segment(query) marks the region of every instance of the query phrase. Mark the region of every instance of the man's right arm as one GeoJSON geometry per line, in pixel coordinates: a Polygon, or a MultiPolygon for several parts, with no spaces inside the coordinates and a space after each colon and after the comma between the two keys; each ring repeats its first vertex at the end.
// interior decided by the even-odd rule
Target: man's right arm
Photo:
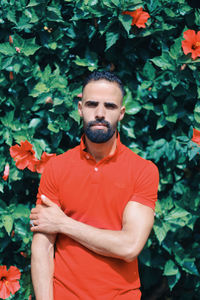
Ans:
{"type": "Polygon", "coordinates": [[[32,250],[31,261],[31,271],[32,279],[36,300],[53,300],[53,284],[54,262],[54,245],[56,237],[56,234],[52,234],[34,233],[32,243],[31,252],[32,250]]]}

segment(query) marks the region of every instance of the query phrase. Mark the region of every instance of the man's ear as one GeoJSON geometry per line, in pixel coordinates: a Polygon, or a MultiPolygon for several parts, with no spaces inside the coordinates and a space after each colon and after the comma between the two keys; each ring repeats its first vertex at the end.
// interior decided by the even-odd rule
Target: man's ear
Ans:
{"type": "Polygon", "coordinates": [[[122,106],[120,112],[119,121],[120,121],[124,118],[125,112],[125,106],[122,106]]]}
{"type": "Polygon", "coordinates": [[[78,104],[78,111],[81,118],[83,116],[82,111],[82,101],[79,101],[78,104]]]}

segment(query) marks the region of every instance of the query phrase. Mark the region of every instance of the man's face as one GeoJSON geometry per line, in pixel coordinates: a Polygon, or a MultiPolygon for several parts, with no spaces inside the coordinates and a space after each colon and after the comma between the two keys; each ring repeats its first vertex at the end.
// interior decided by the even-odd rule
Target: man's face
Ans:
{"type": "Polygon", "coordinates": [[[111,139],[115,132],[116,132],[118,121],[122,120],[125,112],[125,108],[122,104],[122,93],[117,83],[107,81],[102,79],[103,80],[93,81],[89,82],[85,87],[83,93],[82,101],[79,102],[78,107],[79,113],[81,117],[83,117],[84,132],[89,140],[95,143],[104,143],[111,139]]]}

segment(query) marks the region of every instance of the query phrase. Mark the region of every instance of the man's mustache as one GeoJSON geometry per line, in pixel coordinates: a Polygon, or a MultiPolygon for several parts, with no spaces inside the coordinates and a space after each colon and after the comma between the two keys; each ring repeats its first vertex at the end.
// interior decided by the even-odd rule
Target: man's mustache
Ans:
{"type": "Polygon", "coordinates": [[[102,120],[100,120],[96,119],[98,120],[88,122],[88,127],[91,127],[95,125],[102,125],[108,127],[106,128],[110,128],[110,123],[108,121],[102,120]]]}

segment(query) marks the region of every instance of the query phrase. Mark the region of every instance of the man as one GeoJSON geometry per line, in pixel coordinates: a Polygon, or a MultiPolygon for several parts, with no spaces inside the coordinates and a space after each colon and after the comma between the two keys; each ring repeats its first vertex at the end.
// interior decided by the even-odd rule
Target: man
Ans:
{"type": "Polygon", "coordinates": [[[86,300],[127,300],[131,299],[137,300],[141,299],[140,284],[138,272],[137,257],[146,243],[154,222],[154,208],[157,197],[158,177],[157,167],[151,162],[140,157],[122,144],[117,129],[117,123],[123,119],[125,112],[123,101],[124,90],[121,81],[114,75],[108,72],[93,72],[83,86],[82,100],[78,104],[78,111],[83,120],[84,133],[80,145],[69,151],[52,159],[48,162],[41,179],[36,208],[32,209],[30,218],[34,225],[30,228],[34,233],[32,245],[32,279],[37,300],[73,300],[77,299],[86,300]]]}

